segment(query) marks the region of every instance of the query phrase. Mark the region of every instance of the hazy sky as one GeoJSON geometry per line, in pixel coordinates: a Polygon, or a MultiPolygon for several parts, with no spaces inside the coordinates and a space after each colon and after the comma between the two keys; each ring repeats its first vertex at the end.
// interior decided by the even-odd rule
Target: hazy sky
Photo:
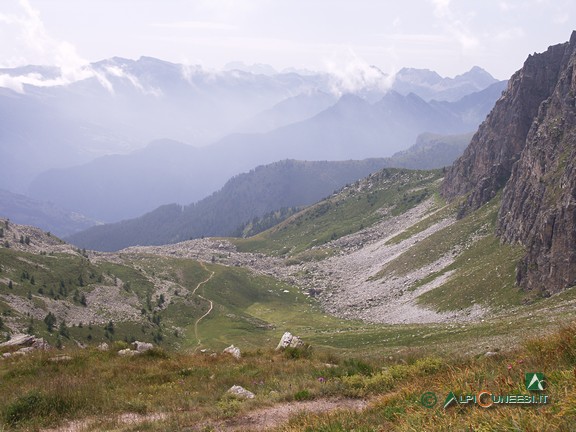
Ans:
{"type": "Polygon", "coordinates": [[[237,60],[249,63],[268,63],[278,69],[292,66],[320,70],[343,68],[350,62],[364,62],[375,65],[389,73],[405,66],[432,69],[445,76],[455,76],[478,64],[500,79],[507,78],[522,65],[528,54],[543,51],[549,46],[569,40],[576,14],[576,1],[569,0],[288,0],[0,0],[0,66],[9,67],[25,64],[55,64],[72,68],[84,62],[118,56],[136,59],[143,55],[180,63],[200,64],[206,67],[220,68],[228,62],[237,60]]]}

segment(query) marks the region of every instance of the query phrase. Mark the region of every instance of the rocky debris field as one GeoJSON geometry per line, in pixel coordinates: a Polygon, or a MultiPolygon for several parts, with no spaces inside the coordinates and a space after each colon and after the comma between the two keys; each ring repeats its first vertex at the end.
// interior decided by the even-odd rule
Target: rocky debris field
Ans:
{"type": "Polygon", "coordinates": [[[257,253],[238,252],[234,244],[224,239],[209,238],[193,240],[171,245],[159,246],[131,247],[120,252],[120,256],[136,256],[140,254],[150,254],[192,259],[232,266],[246,267],[258,273],[267,275],[298,286],[304,292],[316,296],[325,310],[334,315],[349,319],[361,319],[368,322],[381,323],[414,323],[468,321],[480,319],[487,311],[479,307],[454,313],[439,313],[416,304],[416,298],[423,293],[434,288],[450,277],[451,273],[446,273],[415,290],[407,289],[415,282],[450,265],[459,251],[444,256],[433,263],[414,270],[403,276],[378,279],[372,279],[384,265],[408,250],[417,243],[440,230],[453,224],[457,220],[452,216],[442,219],[428,228],[396,244],[386,244],[389,240],[433,212],[434,200],[430,199],[399,216],[386,218],[379,222],[356,233],[342,237],[320,247],[337,251],[325,260],[287,265],[286,260],[257,253]]]}

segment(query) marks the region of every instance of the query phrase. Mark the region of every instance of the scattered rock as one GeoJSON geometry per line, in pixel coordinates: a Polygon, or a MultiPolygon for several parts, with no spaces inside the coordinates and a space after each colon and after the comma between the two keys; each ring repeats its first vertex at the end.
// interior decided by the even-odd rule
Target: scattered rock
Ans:
{"type": "Polygon", "coordinates": [[[125,349],[118,351],[118,355],[123,356],[132,356],[140,354],[140,352],[128,348],[126,349],[125,349]]]}
{"type": "Polygon", "coordinates": [[[280,342],[276,348],[276,350],[279,350],[287,348],[287,347],[298,348],[302,347],[304,344],[301,338],[297,336],[293,336],[290,332],[285,332],[281,338],[280,342]]]}
{"type": "Polygon", "coordinates": [[[108,351],[109,349],[109,345],[107,343],[103,342],[104,343],[99,344],[97,348],[100,351],[108,351]]]}
{"type": "Polygon", "coordinates": [[[234,358],[239,359],[241,358],[241,352],[239,348],[234,346],[235,345],[231,345],[223,350],[223,353],[227,353],[233,356],[234,358]]]}
{"type": "Polygon", "coordinates": [[[256,396],[251,392],[238,385],[233,385],[226,393],[230,394],[235,397],[242,399],[252,399],[256,396]]]}
{"type": "Polygon", "coordinates": [[[34,335],[20,334],[16,334],[18,335],[13,335],[9,341],[0,344],[0,347],[30,347],[33,349],[40,349],[45,350],[51,347],[49,345],[43,338],[38,338],[34,335]]]}
{"type": "Polygon", "coordinates": [[[135,350],[141,353],[149,350],[154,348],[153,344],[151,343],[142,342],[138,341],[135,341],[132,345],[134,346],[135,350]]]}
{"type": "Polygon", "coordinates": [[[485,357],[493,357],[498,355],[498,353],[497,352],[489,351],[484,354],[485,357]]]}

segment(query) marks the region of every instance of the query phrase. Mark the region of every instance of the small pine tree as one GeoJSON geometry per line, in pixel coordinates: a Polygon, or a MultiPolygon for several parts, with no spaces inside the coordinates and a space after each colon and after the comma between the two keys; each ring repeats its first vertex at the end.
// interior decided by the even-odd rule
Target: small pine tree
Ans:
{"type": "Polygon", "coordinates": [[[24,236],[22,235],[20,235],[20,239],[19,240],[20,244],[24,244],[24,236]]]}
{"type": "Polygon", "coordinates": [[[13,289],[13,281],[11,280],[9,280],[8,287],[9,289],[13,289]]]}
{"type": "Polygon", "coordinates": [[[30,245],[30,241],[31,241],[29,236],[26,236],[24,241],[26,245],[30,245]]]}
{"type": "Polygon", "coordinates": [[[59,335],[60,335],[69,339],[69,331],[67,327],[66,323],[64,320],[60,323],[59,330],[59,335]]]}
{"type": "Polygon", "coordinates": [[[55,324],[56,324],[56,317],[50,311],[47,316],[44,319],[44,323],[46,324],[48,332],[52,332],[53,329],[55,324]]]}
{"type": "Polygon", "coordinates": [[[4,328],[4,324],[1,316],[0,318],[0,329],[4,328]]]}
{"type": "Polygon", "coordinates": [[[35,279],[33,275],[32,275],[30,279],[30,283],[33,285],[35,285],[35,279]]]}
{"type": "Polygon", "coordinates": [[[28,300],[32,300],[32,295],[31,291],[28,291],[28,292],[27,296],[28,300]]]}
{"type": "Polygon", "coordinates": [[[80,298],[80,304],[84,306],[87,306],[87,300],[84,294],[82,294],[80,298]]]}
{"type": "Polygon", "coordinates": [[[0,228],[0,238],[3,238],[4,236],[4,228],[0,228]]]}

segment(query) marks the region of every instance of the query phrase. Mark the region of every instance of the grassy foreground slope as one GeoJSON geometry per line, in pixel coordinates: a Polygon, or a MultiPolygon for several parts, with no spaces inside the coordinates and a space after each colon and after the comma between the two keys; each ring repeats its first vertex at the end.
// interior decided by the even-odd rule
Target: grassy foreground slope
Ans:
{"type": "Polygon", "coordinates": [[[72,349],[61,352],[68,357],[55,361],[55,352],[40,352],[0,361],[0,421],[5,430],[37,430],[45,427],[66,426],[67,422],[75,420],[75,427],[88,431],[180,430],[195,431],[230,430],[323,431],[419,431],[423,430],[544,431],[570,431],[576,418],[576,325],[571,323],[543,337],[526,339],[518,348],[490,356],[441,356],[414,352],[373,358],[347,357],[311,351],[278,353],[266,348],[248,352],[239,361],[227,355],[169,353],[156,349],[136,357],[120,357],[114,351],[124,346],[118,341],[109,352],[72,349]],[[483,389],[497,395],[547,394],[549,403],[535,406],[502,405],[484,409],[475,404],[442,407],[446,397],[451,391],[457,395],[476,394],[483,389]],[[546,388],[544,392],[528,392],[525,386],[526,372],[539,372],[545,374],[546,388]],[[261,419],[278,412],[278,406],[296,411],[305,405],[310,412],[263,423],[261,419]],[[242,400],[230,396],[225,392],[233,385],[240,385],[256,394],[254,399],[242,400]],[[422,405],[422,394],[433,391],[438,400],[431,409],[422,405]],[[326,413],[315,412],[330,400],[336,409],[326,413]],[[351,400],[365,401],[358,404],[346,403],[351,400]]]}

